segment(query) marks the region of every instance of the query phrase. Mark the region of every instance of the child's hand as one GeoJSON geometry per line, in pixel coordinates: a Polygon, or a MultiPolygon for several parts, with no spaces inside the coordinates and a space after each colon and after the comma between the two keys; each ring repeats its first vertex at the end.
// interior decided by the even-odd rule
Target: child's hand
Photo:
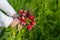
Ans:
{"type": "MultiPolygon", "coordinates": [[[[20,20],[19,20],[16,18],[20,15],[15,14],[12,16],[14,20],[11,25],[11,27],[13,27],[17,25],[18,24],[20,24],[20,20]]],[[[20,25],[20,29],[24,28],[22,27],[24,26],[20,25]]]]}
{"type": "Polygon", "coordinates": [[[14,27],[21,22],[16,18],[17,19],[14,19],[10,26],[13,27],[14,27]]]}
{"type": "Polygon", "coordinates": [[[15,14],[12,16],[14,20],[13,21],[11,24],[11,27],[13,27],[20,23],[21,22],[17,19],[18,15],[16,14],[15,14]]]}

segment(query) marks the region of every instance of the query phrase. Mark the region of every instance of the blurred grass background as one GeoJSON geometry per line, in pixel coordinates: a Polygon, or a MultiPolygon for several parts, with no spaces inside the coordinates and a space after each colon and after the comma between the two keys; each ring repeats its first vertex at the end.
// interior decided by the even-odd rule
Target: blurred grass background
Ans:
{"type": "Polygon", "coordinates": [[[14,28],[4,28],[2,31],[2,33],[0,33],[0,39],[3,40],[60,40],[60,0],[8,0],[9,2],[17,12],[21,9],[28,10],[30,10],[33,14],[35,16],[35,20],[37,24],[35,25],[35,29],[34,27],[31,31],[29,31],[25,28],[21,29],[23,30],[18,30],[18,31],[14,28]]]}

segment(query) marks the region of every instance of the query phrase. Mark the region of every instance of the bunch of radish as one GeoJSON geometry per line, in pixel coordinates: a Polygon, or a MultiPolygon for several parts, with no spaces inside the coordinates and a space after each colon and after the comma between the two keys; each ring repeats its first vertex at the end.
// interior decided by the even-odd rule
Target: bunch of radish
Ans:
{"type": "Polygon", "coordinates": [[[30,30],[31,30],[36,23],[34,20],[35,17],[28,11],[25,11],[21,9],[19,12],[20,17],[19,15],[18,19],[20,20],[20,24],[23,26],[27,24],[26,21],[27,17],[31,22],[28,24],[27,29],[30,30]]]}

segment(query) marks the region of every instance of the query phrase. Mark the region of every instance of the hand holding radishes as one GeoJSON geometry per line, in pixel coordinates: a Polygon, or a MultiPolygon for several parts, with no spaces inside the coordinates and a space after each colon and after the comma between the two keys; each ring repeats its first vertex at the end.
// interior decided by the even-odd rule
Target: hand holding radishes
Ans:
{"type": "Polygon", "coordinates": [[[22,9],[19,11],[20,16],[16,14],[17,12],[13,8],[8,2],[7,0],[0,0],[0,9],[3,10],[4,12],[6,12],[7,15],[3,14],[3,12],[0,12],[0,26],[3,26],[3,24],[2,23],[4,23],[4,26],[8,27],[8,26],[12,26],[12,27],[15,26],[20,23],[21,24],[21,28],[22,28],[22,26],[26,25],[27,23],[26,23],[26,19],[28,18],[29,20],[31,20],[32,22],[30,22],[30,24],[27,27],[28,30],[31,30],[33,28],[33,25],[35,25],[36,24],[34,20],[34,16],[32,14],[31,15],[29,11],[25,11],[23,10],[22,9]],[[4,4],[6,4],[4,5],[4,4]],[[9,15],[7,16],[7,15],[9,15]],[[6,19],[5,19],[6,18],[6,19]],[[2,20],[2,21],[1,21],[2,20]]]}

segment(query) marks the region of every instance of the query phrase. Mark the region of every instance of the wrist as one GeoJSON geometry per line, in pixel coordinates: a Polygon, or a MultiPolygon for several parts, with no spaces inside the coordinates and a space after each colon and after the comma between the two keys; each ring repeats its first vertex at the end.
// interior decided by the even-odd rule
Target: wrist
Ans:
{"type": "Polygon", "coordinates": [[[20,15],[15,14],[12,16],[14,19],[18,17],[20,15]]]}

